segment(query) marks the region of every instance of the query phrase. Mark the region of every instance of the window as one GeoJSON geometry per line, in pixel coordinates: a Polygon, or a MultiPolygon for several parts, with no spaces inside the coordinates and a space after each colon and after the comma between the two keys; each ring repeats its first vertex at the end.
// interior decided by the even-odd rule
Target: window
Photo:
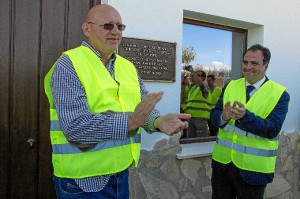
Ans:
{"type": "MultiPolygon", "coordinates": [[[[247,30],[243,29],[214,24],[193,19],[183,18],[183,47],[182,70],[182,79],[186,81],[188,84],[193,86],[192,82],[193,78],[190,78],[190,66],[192,66],[194,71],[202,70],[208,75],[214,75],[215,79],[214,84],[221,89],[231,79],[236,79],[242,77],[241,68],[242,55],[246,47],[247,30]]],[[[182,143],[203,142],[215,140],[216,136],[211,127],[208,135],[204,137],[189,136],[186,131],[180,141],[182,143]]],[[[187,93],[186,84],[182,84],[182,98],[181,102],[182,112],[188,112],[188,109],[203,111],[204,108],[195,104],[195,107],[185,107],[187,100],[187,93]]],[[[209,113],[209,109],[205,111],[209,113]]],[[[207,77],[205,81],[207,84],[207,77]]]]}

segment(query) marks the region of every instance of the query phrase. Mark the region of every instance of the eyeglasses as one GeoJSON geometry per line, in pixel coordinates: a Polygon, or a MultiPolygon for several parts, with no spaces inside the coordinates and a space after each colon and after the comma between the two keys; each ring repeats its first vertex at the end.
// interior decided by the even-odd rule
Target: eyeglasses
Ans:
{"type": "Polygon", "coordinates": [[[107,23],[103,24],[103,25],[92,22],[86,22],[89,24],[93,24],[99,26],[104,26],[102,27],[106,30],[110,30],[109,31],[113,29],[115,25],[116,25],[119,31],[124,31],[126,27],[124,24],[119,24],[107,23]]]}

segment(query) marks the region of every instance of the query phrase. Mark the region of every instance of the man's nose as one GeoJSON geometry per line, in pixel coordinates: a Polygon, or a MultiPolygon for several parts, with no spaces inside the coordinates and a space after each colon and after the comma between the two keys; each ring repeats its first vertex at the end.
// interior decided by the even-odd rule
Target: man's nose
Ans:
{"type": "Polygon", "coordinates": [[[112,30],[111,31],[111,32],[116,33],[122,32],[118,29],[117,23],[116,25],[115,23],[114,26],[112,30]]]}
{"type": "Polygon", "coordinates": [[[247,69],[251,69],[252,68],[252,64],[251,63],[248,63],[244,64],[244,67],[247,69]]]}

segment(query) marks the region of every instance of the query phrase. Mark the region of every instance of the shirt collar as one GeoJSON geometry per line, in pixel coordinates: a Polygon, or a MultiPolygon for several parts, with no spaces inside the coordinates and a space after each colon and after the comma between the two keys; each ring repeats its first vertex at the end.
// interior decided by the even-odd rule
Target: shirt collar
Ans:
{"type": "MultiPolygon", "coordinates": [[[[102,57],[99,51],[98,51],[91,46],[88,42],[84,41],[83,41],[81,45],[89,48],[99,57],[102,62],[102,57]]],[[[114,62],[116,58],[116,53],[112,53],[114,54],[111,56],[110,62],[114,63],[114,62]]]]}
{"type": "MultiPolygon", "coordinates": [[[[253,86],[255,87],[255,89],[261,88],[259,87],[265,82],[266,78],[265,75],[261,80],[252,85],[253,86]]],[[[251,85],[251,84],[246,81],[246,86],[251,85]]]]}

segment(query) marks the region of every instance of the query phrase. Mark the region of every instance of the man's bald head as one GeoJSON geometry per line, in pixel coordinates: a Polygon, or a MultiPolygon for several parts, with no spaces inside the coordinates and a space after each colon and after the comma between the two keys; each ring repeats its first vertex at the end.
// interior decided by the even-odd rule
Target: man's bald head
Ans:
{"type": "Polygon", "coordinates": [[[119,15],[120,19],[121,17],[118,11],[113,7],[109,5],[105,4],[100,4],[102,5],[97,5],[91,8],[88,13],[86,17],[86,22],[93,21],[97,18],[101,17],[101,16],[105,15],[105,13],[109,12],[113,12],[114,14],[119,15]]]}

